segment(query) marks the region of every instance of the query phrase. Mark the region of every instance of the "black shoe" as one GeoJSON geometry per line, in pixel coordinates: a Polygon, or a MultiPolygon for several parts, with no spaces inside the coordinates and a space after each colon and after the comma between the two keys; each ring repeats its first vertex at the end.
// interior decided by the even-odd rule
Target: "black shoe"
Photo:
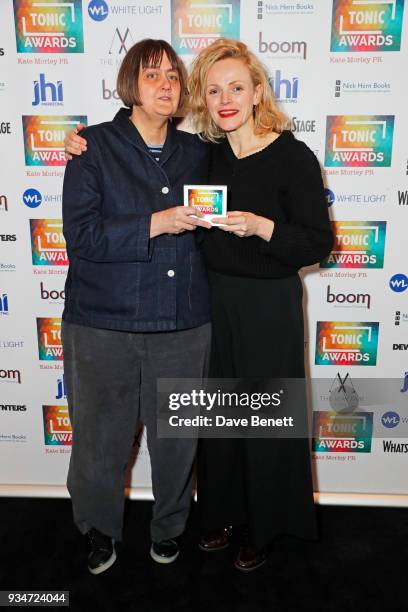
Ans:
{"type": "Polygon", "coordinates": [[[88,568],[91,573],[95,575],[99,574],[103,572],[113,565],[116,560],[116,553],[114,544],[114,540],[110,537],[103,534],[96,529],[92,528],[87,534],[90,546],[90,552],[88,556],[88,568]]]}
{"type": "Polygon", "coordinates": [[[167,564],[171,563],[176,560],[178,556],[180,551],[177,543],[173,538],[168,540],[163,540],[159,542],[152,542],[150,551],[150,555],[154,561],[163,564],[167,564]]]}
{"type": "Polygon", "coordinates": [[[222,550],[228,547],[230,542],[230,539],[232,531],[231,527],[226,527],[228,528],[223,528],[209,531],[204,535],[200,539],[199,544],[199,548],[205,552],[209,552],[222,550]]]}

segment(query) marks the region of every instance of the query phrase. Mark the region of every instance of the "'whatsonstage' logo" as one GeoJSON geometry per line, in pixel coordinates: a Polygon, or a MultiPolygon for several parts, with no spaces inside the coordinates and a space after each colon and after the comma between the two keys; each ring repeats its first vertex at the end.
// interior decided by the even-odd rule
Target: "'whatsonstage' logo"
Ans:
{"type": "Polygon", "coordinates": [[[43,405],[44,440],[46,445],[72,445],[72,430],[67,406],[53,405],[43,405]]]}
{"type": "Polygon", "coordinates": [[[63,225],[61,219],[31,219],[30,223],[32,254],[32,265],[63,266],[68,265],[68,259],[66,251],[66,245],[62,230],[63,225]]]}
{"type": "Polygon", "coordinates": [[[28,115],[22,117],[24,138],[25,154],[25,162],[27,166],[62,166],[66,164],[64,152],[64,139],[67,131],[71,130],[79,123],[87,124],[87,116],[38,116],[28,115]]]}
{"type": "Polygon", "coordinates": [[[331,48],[331,52],[371,52],[400,51],[401,35],[404,0],[333,0],[333,6],[331,48]]]}
{"type": "Polygon", "coordinates": [[[323,268],[382,268],[384,263],[385,236],[386,234],[386,222],[382,221],[338,221],[332,223],[333,231],[335,238],[332,253],[319,265],[323,268]]]}
{"type": "Polygon", "coordinates": [[[63,354],[61,336],[61,318],[57,317],[43,317],[41,318],[37,318],[37,333],[38,337],[39,359],[47,361],[63,361],[63,354]]]}
{"type": "Polygon", "coordinates": [[[318,411],[313,413],[313,452],[326,452],[367,453],[371,452],[371,445],[373,426],[373,413],[367,412],[355,412],[352,414],[339,414],[334,412],[318,411]]]}
{"type": "Polygon", "coordinates": [[[379,322],[347,322],[317,321],[315,365],[340,365],[349,366],[353,365],[372,366],[376,365],[379,328],[379,322]]]}
{"type": "Polygon", "coordinates": [[[17,49],[17,53],[80,53],[84,52],[82,17],[82,0],[55,0],[50,2],[34,0],[14,0],[14,9],[17,49]]]}
{"type": "Polygon", "coordinates": [[[218,38],[223,37],[240,39],[240,0],[172,0],[171,4],[172,20],[172,45],[178,54],[194,54],[207,47],[218,38]]]}
{"type": "Polygon", "coordinates": [[[335,166],[386,167],[391,165],[394,124],[394,116],[388,115],[335,115],[327,117],[326,134],[325,166],[335,166]]]}

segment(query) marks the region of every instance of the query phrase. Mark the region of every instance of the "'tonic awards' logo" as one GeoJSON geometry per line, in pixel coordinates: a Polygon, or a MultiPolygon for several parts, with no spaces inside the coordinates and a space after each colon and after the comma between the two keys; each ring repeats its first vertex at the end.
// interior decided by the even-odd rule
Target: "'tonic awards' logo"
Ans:
{"type": "Polygon", "coordinates": [[[32,265],[63,266],[68,265],[68,260],[66,250],[66,245],[62,230],[63,225],[61,219],[31,219],[30,223],[32,254],[32,265]]]}
{"type": "Polygon", "coordinates": [[[360,452],[367,453],[371,452],[371,445],[373,425],[373,413],[359,412],[355,412],[351,415],[341,414],[324,411],[318,411],[313,413],[313,446],[312,448],[314,452],[340,452],[353,453],[360,452]]]}
{"type": "Polygon", "coordinates": [[[334,0],[333,5],[331,51],[336,52],[361,52],[400,51],[402,21],[404,5],[404,0],[334,0]]]}
{"type": "Polygon", "coordinates": [[[223,0],[219,1],[209,0],[172,0],[171,6],[172,14],[172,44],[178,54],[196,54],[203,48],[207,47],[219,37],[224,37],[239,39],[240,35],[240,0],[223,0]]]}
{"type": "Polygon", "coordinates": [[[82,0],[39,0],[14,0],[14,9],[17,49],[17,53],[80,53],[84,52],[82,18],[82,0]]]}
{"type": "Polygon", "coordinates": [[[53,405],[43,405],[44,440],[46,445],[63,445],[72,446],[72,430],[67,406],[53,405]]]}
{"type": "Polygon", "coordinates": [[[63,361],[63,353],[61,337],[61,318],[57,317],[42,317],[37,319],[38,349],[39,347],[39,359],[47,361],[63,361]]]}
{"type": "Polygon", "coordinates": [[[390,166],[391,162],[394,124],[394,116],[386,115],[339,115],[339,116],[327,116],[326,136],[325,166],[346,166],[373,167],[390,166]]]}
{"type": "Polygon", "coordinates": [[[379,327],[379,322],[347,322],[317,321],[315,365],[341,365],[348,366],[355,365],[372,366],[376,365],[379,327]]]}
{"type": "Polygon", "coordinates": [[[382,268],[384,263],[385,236],[386,234],[386,222],[382,221],[338,221],[332,223],[335,240],[332,252],[320,265],[323,268],[382,268]]]}
{"type": "Polygon", "coordinates": [[[66,162],[64,152],[64,139],[67,131],[75,127],[77,123],[82,123],[86,124],[87,119],[86,116],[36,116],[28,115],[22,117],[24,138],[25,154],[25,161],[27,166],[64,166],[66,162]]]}

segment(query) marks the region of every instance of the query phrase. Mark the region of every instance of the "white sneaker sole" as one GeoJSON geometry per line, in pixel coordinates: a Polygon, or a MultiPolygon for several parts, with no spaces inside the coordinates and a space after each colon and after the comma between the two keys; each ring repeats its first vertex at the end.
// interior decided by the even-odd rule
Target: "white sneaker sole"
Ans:
{"type": "Polygon", "coordinates": [[[150,551],[150,555],[153,560],[158,563],[163,564],[169,564],[175,561],[179,555],[180,551],[179,551],[174,555],[170,557],[163,557],[159,555],[157,555],[154,551],[153,546],[151,546],[150,551]]]}
{"type": "Polygon", "coordinates": [[[88,568],[89,572],[94,575],[97,575],[102,573],[111,567],[115,562],[117,558],[116,552],[114,548],[111,556],[105,563],[94,569],[89,567],[88,565],[88,568]]]}

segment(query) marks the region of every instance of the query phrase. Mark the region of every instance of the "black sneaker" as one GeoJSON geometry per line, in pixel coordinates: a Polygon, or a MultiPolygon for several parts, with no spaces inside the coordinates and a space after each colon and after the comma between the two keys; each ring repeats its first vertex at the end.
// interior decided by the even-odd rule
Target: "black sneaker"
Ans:
{"type": "Polygon", "coordinates": [[[163,564],[167,564],[171,563],[176,560],[178,556],[180,551],[177,543],[173,538],[168,540],[163,540],[159,542],[152,542],[150,551],[150,555],[154,561],[163,564]]]}
{"type": "Polygon", "coordinates": [[[90,546],[90,552],[88,556],[88,568],[91,573],[95,575],[100,574],[112,566],[116,559],[116,555],[114,541],[112,538],[103,534],[94,528],[92,528],[87,534],[90,546]]]}

